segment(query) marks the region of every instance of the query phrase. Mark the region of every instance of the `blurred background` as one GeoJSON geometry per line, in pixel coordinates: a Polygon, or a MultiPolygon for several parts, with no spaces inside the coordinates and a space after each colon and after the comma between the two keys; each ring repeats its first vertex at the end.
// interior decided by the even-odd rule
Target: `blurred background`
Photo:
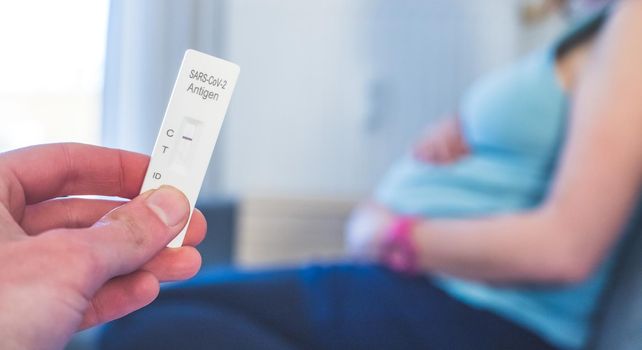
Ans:
{"type": "Polygon", "coordinates": [[[359,200],[365,198],[386,169],[417,138],[419,130],[432,120],[455,110],[462,92],[476,77],[546,43],[565,27],[567,19],[559,13],[534,20],[524,14],[544,1],[536,0],[401,0],[306,1],[294,0],[133,0],[58,1],[33,0],[0,5],[0,37],[4,50],[0,84],[0,149],[5,150],[44,142],[77,141],[150,153],[185,49],[193,48],[236,62],[243,68],[198,204],[211,210],[210,235],[205,243],[206,263],[266,264],[336,256],[342,253],[342,225],[350,208],[359,200]]]}
{"type": "Polygon", "coordinates": [[[0,34],[4,64],[0,66],[0,151],[44,142],[75,141],[150,153],[185,49],[193,48],[240,64],[241,75],[197,205],[208,216],[209,234],[202,247],[205,265],[230,264],[261,266],[340,257],[343,252],[343,224],[352,207],[368,194],[390,164],[406,150],[426,124],[455,109],[464,90],[477,77],[551,41],[571,20],[562,14],[540,15],[541,0],[322,0],[93,0],[26,1],[0,3],[0,34]]]}

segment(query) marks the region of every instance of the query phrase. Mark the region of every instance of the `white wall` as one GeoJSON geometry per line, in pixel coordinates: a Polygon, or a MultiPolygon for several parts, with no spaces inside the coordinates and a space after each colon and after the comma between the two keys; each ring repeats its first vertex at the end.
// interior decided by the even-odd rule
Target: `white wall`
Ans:
{"type": "Polygon", "coordinates": [[[226,45],[227,57],[241,65],[241,75],[215,160],[220,171],[223,190],[238,194],[320,195],[327,196],[361,196],[368,193],[390,163],[406,148],[422,125],[441,114],[455,109],[461,93],[472,80],[483,72],[508,62],[532,43],[522,41],[518,18],[520,0],[397,0],[335,0],[313,1],[289,0],[236,0],[228,2],[226,45]]]}
{"type": "Polygon", "coordinates": [[[229,3],[227,52],[241,67],[241,75],[225,127],[225,171],[224,182],[225,188],[236,193],[261,192],[302,192],[350,189],[352,185],[349,180],[353,167],[342,166],[357,161],[359,152],[350,141],[358,127],[358,118],[363,112],[363,66],[358,54],[357,23],[362,1],[331,0],[327,1],[269,0],[236,0],[229,3]]]}

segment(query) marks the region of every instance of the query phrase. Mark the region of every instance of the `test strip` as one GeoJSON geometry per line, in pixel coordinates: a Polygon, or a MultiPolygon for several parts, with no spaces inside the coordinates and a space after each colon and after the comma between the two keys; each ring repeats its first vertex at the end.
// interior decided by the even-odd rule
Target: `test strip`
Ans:
{"type": "MultiPolygon", "coordinates": [[[[190,202],[190,219],[206,173],[240,70],[236,64],[191,49],[186,51],[175,83],[153,151],[140,193],[166,185],[171,185],[182,191],[190,202]]],[[[187,226],[169,243],[167,247],[180,247],[184,241],[187,226]]]]}

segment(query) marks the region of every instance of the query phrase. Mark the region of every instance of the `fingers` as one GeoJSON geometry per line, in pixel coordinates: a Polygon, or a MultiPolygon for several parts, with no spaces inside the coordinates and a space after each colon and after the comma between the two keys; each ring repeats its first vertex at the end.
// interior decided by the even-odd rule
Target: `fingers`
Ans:
{"type": "Polygon", "coordinates": [[[433,155],[434,147],[431,147],[431,143],[422,140],[418,144],[414,146],[413,151],[413,156],[418,160],[426,162],[430,162],[432,159],[433,155]]]}
{"type": "Polygon", "coordinates": [[[129,274],[111,279],[95,293],[84,316],[80,329],[84,329],[119,318],[151,303],[158,295],[160,282],[183,280],[194,276],[200,267],[201,261],[200,254],[192,247],[183,247],[176,249],[164,249],[140,270],[129,274]]]}
{"type": "Polygon", "coordinates": [[[159,292],[159,282],[152,273],[145,271],[138,271],[128,275],[117,277],[109,281],[101,288],[96,293],[90,303],[79,328],[84,329],[119,318],[126,315],[147,305],[153,301],[157,296],[159,292]]]}
{"type": "Polygon", "coordinates": [[[455,115],[442,120],[429,129],[413,149],[413,154],[416,159],[424,162],[436,164],[444,164],[453,163],[469,153],[467,142],[465,138],[460,116],[455,115]]]}
{"type": "Polygon", "coordinates": [[[110,211],[126,202],[122,201],[70,198],[59,198],[50,200],[35,204],[26,207],[22,220],[20,224],[25,232],[30,235],[34,235],[49,230],[57,228],[81,228],[88,227],[94,224],[102,217],[110,211]]]}
{"type": "MultiPolygon", "coordinates": [[[[76,198],[58,198],[27,206],[20,225],[25,232],[30,235],[35,235],[45,231],[60,228],[84,228],[92,226],[101,218],[113,209],[126,203],[125,201],[76,198]]],[[[192,215],[184,242],[184,246],[196,246],[201,243],[205,236],[207,225],[203,214],[196,208],[192,215]]]]}
{"type": "Polygon", "coordinates": [[[204,216],[200,210],[195,209],[192,214],[191,220],[190,220],[185,238],[183,242],[183,246],[190,246],[194,247],[200,244],[204,240],[207,230],[207,224],[206,220],[204,216]]]}
{"type": "Polygon", "coordinates": [[[188,279],[194,276],[200,268],[201,264],[201,254],[193,247],[186,246],[179,248],[166,248],[162,250],[151,260],[141,268],[151,273],[161,282],[168,282],[188,279]]]}
{"type": "Polygon", "coordinates": [[[76,238],[84,243],[91,251],[93,264],[97,274],[105,280],[115,276],[126,274],[134,271],[147,262],[166,246],[180,231],[186,223],[189,212],[189,206],[187,198],[177,189],[163,185],[160,189],[149,191],[110,212],[91,227],[83,230],[76,238]]]}
{"type": "Polygon", "coordinates": [[[440,165],[452,163],[469,153],[468,147],[459,127],[459,125],[452,122],[442,127],[438,128],[429,133],[414,147],[413,154],[416,159],[421,161],[440,165]]]}
{"type": "MultiPolygon", "coordinates": [[[[25,210],[22,222],[20,224],[25,232],[30,235],[34,235],[48,230],[60,228],[82,228],[89,227],[96,223],[99,219],[115,208],[122,205],[127,202],[116,200],[106,200],[75,198],[58,198],[28,206],[25,210]]],[[[205,236],[207,224],[203,215],[198,209],[195,209],[192,216],[184,242],[184,245],[195,246],[201,243],[205,236]]]]}
{"type": "Polygon", "coordinates": [[[84,329],[119,318],[145,306],[152,302],[157,297],[160,282],[178,281],[193,277],[200,267],[201,261],[199,253],[192,247],[183,247],[176,249],[165,249],[140,270],[127,275],[117,277],[110,280],[95,293],[84,316],[80,329],[84,329]]]}
{"type": "Polygon", "coordinates": [[[435,164],[444,164],[449,163],[457,159],[459,155],[446,140],[440,138],[436,140],[432,139],[416,147],[414,154],[417,159],[424,162],[435,164]]]}
{"type": "Polygon", "coordinates": [[[13,218],[7,207],[0,205],[0,226],[2,229],[0,236],[0,244],[3,244],[8,241],[21,239],[24,238],[24,233],[23,229],[19,225],[13,218]]]}
{"type": "Polygon", "coordinates": [[[3,164],[16,175],[27,204],[33,204],[44,200],[67,195],[91,194],[132,198],[137,195],[140,189],[149,160],[147,156],[131,152],[88,145],[65,143],[34,146],[5,153],[3,157],[3,164]]]}

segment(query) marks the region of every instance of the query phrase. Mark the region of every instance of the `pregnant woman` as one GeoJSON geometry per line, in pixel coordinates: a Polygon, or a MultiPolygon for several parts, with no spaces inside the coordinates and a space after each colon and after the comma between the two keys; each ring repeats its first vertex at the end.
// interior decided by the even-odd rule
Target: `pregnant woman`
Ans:
{"type": "Polygon", "coordinates": [[[443,121],[388,173],[371,201],[357,209],[349,226],[349,245],[356,256],[379,264],[342,264],[260,272],[220,271],[165,289],[154,305],[113,323],[104,333],[101,342],[104,349],[496,349],[531,349],[582,348],[589,337],[590,319],[609,274],[623,227],[638,197],[642,180],[642,68],[642,1],[621,1],[579,26],[559,42],[477,82],[466,95],[456,116],[443,121]]]}

